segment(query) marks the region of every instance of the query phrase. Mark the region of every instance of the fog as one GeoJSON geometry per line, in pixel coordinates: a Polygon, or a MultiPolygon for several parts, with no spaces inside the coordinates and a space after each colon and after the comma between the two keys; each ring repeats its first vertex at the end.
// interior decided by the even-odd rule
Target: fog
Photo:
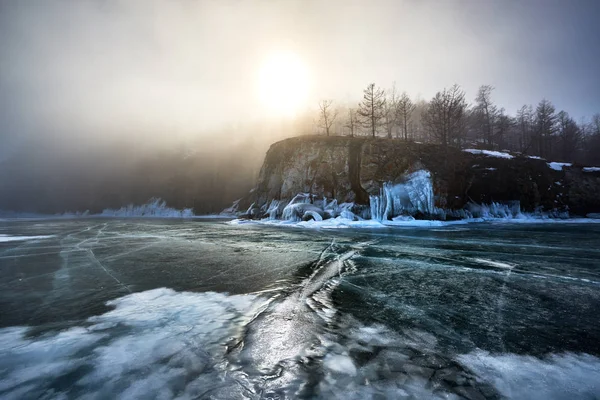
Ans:
{"type": "MultiPolygon", "coordinates": [[[[99,189],[90,189],[84,200],[71,200],[83,194],[82,184],[92,187],[96,181],[113,188],[132,185],[121,180],[132,170],[139,170],[133,181],[146,174],[140,165],[157,167],[186,154],[195,154],[193,166],[214,179],[216,169],[227,177],[220,185],[229,188],[208,212],[251,188],[268,144],[284,137],[315,132],[313,111],[319,99],[331,98],[341,103],[356,103],[370,81],[387,88],[392,82],[415,98],[428,99],[441,89],[458,82],[473,98],[480,84],[496,86],[496,101],[512,113],[523,104],[535,103],[546,96],[579,118],[600,111],[597,38],[599,33],[593,19],[599,8],[595,2],[539,0],[525,2],[437,1],[219,1],[123,1],[9,0],[0,2],[0,159],[2,163],[0,208],[55,211],[105,206],[90,203],[99,189]],[[293,52],[305,63],[308,74],[308,99],[290,115],[279,115],[262,102],[258,76],[266,58],[281,51],[293,52]],[[59,197],[55,184],[66,188],[59,197]]],[[[118,196],[110,204],[141,199],[147,195],[168,195],[165,189],[139,191],[137,196],[118,196]]],[[[197,171],[188,179],[200,179],[197,171]]]]}

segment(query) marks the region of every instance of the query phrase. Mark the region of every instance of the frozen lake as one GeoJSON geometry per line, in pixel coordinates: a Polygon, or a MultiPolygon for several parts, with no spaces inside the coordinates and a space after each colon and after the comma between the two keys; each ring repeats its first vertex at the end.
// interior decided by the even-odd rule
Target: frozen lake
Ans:
{"type": "Polygon", "coordinates": [[[446,398],[600,399],[600,224],[533,224],[487,223],[441,227],[320,230],[247,224],[234,225],[212,220],[122,219],[88,219],[0,221],[0,399],[74,398],[181,399],[301,398],[346,399],[446,398]]]}

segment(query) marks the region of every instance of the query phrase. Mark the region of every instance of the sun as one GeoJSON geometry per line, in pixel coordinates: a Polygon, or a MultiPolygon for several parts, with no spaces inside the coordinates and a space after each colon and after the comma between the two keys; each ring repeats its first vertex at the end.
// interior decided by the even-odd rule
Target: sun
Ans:
{"type": "Polygon", "coordinates": [[[271,112],[275,113],[279,116],[292,116],[298,112],[302,107],[306,105],[309,91],[309,82],[308,71],[302,59],[295,54],[290,52],[283,52],[274,54],[266,60],[261,67],[259,75],[258,88],[260,99],[264,106],[271,112]]]}

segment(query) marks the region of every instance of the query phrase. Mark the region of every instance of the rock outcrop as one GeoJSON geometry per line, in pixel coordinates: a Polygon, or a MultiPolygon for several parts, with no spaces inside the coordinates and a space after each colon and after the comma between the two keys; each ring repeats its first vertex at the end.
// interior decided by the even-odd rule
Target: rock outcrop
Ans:
{"type": "Polygon", "coordinates": [[[254,203],[255,216],[265,212],[272,200],[280,200],[280,205],[290,200],[299,193],[306,193],[320,199],[325,198],[339,202],[369,206],[370,196],[378,194],[385,183],[397,184],[404,182],[411,173],[420,170],[430,171],[433,187],[435,207],[446,210],[461,210],[470,204],[519,203],[522,211],[530,212],[539,211],[554,213],[569,211],[573,216],[600,212],[600,171],[585,172],[580,166],[564,166],[554,169],[544,160],[519,155],[467,152],[452,148],[444,148],[438,145],[407,142],[394,139],[306,136],[287,139],[273,144],[268,151],[255,189],[239,203],[240,211],[254,203]]]}

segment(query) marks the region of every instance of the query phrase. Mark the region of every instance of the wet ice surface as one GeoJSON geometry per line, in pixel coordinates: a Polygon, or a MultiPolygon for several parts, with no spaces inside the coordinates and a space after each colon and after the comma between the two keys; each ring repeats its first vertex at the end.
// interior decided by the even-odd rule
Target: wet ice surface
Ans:
{"type": "Polygon", "coordinates": [[[231,225],[217,221],[79,219],[75,220],[0,222],[0,236],[22,239],[0,243],[0,398],[161,398],[251,399],[266,398],[443,398],[588,399],[600,397],[600,261],[600,225],[482,224],[426,228],[387,228],[335,231],[303,230],[261,225],[231,225]]]}

